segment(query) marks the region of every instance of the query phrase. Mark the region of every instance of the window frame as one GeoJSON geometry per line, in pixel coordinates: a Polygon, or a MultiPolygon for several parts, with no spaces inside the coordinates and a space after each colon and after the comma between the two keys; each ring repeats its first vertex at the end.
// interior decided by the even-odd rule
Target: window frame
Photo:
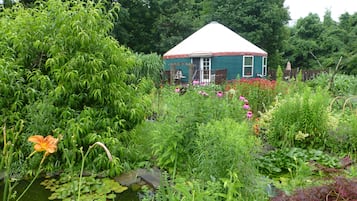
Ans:
{"type": "Polygon", "coordinates": [[[262,74],[265,78],[267,75],[267,57],[262,57],[263,61],[262,59],[262,74]]]}
{"type": "Polygon", "coordinates": [[[250,55],[246,55],[244,56],[243,57],[242,73],[243,76],[241,77],[253,77],[254,69],[254,56],[250,55]],[[246,65],[246,60],[247,58],[251,58],[251,63],[250,65],[246,65]],[[251,68],[251,74],[247,75],[246,72],[246,68],[251,68]]]}

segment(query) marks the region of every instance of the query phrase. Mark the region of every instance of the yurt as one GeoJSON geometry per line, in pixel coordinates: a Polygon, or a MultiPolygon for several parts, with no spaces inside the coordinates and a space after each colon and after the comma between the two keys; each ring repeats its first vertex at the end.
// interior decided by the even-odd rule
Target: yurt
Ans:
{"type": "Polygon", "coordinates": [[[171,81],[189,82],[193,81],[203,83],[214,83],[240,78],[244,78],[263,77],[267,75],[267,52],[258,47],[223,25],[217,22],[211,22],[200,29],[182,41],[163,55],[165,70],[170,77],[171,81]]]}

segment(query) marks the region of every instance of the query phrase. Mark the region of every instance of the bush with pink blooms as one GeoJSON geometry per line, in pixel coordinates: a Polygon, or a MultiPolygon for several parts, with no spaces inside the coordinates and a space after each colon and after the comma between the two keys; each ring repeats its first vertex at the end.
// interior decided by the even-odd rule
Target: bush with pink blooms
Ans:
{"type": "Polygon", "coordinates": [[[278,93],[280,93],[279,89],[281,88],[277,87],[276,86],[276,81],[271,81],[266,79],[260,78],[254,78],[250,79],[243,79],[232,81],[226,84],[225,88],[227,92],[231,89],[233,89],[237,91],[237,93],[243,96],[249,100],[251,110],[255,113],[259,111],[264,112],[267,106],[268,107],[274,101],[275,97],[278,93]]]}

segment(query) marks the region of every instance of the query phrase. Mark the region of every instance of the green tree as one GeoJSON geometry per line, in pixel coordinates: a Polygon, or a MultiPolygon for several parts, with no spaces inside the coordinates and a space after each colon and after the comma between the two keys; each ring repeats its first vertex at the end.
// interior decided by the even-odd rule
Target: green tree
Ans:
{"type": "Polygon", "coordinates": [[[182,0],[178,1],[174,0],[159,0],[158,3],[160,10],[160,15],[158,19],[154,25],[156,28],[156,34],[160,35],[156,45],[155,48],[160,54],[164,53],[176,45],[184,39],[193,33],[202,26],[200,17],[201,7],[201,2],[193,0],[182,0]]]}
{"type": "Polygon", "coordinates": [[[146,0],[148,1],[138,0],[120,0],[121,9],[119,13],[119,18],[115,22],[115,26],[113,32],[114,37],[122,44],[132,49],[133,51],[143,53],[150,53],[157,52],[156,44],[158,43],[159,39],[159,35],[156,31],[156,27],[154,25],[159,17],[159,8],[158,1],[154,1],[146,0]]]}
{"type": "Polygon", "coordinates": [[[352,15],[346,13],[340,16],[340,20],[339,27],[343,30],[345,31],[345,35],[342,41],[346,44],[346,48],[344,56],[343,68],[342,70],[347,73],[356,75],[357,73],[357,67],[356,69],[357,63],[357,12],[352,15]]]}
{"type": "MultiPolygon", "coordinates": [[[[37,2],[34,8],[24,8],[20,3],[0,13],[0,68],[0,87],[1,93],[0,106],[1,110],[0,117],[6,125],[12,125],[21,119],[25,121],[25,129],[20,141],[22,145],[29,135],[40,134],[44,135],[51,134],[56,135],[60,133],[64,136],[60,144],[58,159],[60,165],[72,165],[80,160],[79,147],[87,147],[97,141],[105,143],[115,156],[120,156],[123,152],[120,136],[126,131],[131,129],[143,120],[150,104],[146,96],[148,82],[144,79],[138,81],[134,74],[134,68],[137,63],[137,56],[113,39],[110,35],[113,25],[112,20],[114,11],[107,11],[103,4],[89,1],[84,2],[70,1],[50,0],[46,2],[37,2]]],[[[117,157],[114,163],[108,163],[105,154],[94,153],[89,155],[90,167],[97,170],[110,168],[113,174],[121,170],[117,157]]],[[[116,5],[112,9],[119,9],[116,5]]]]}
{"type": "Polygon", "coordinates": [[[318,15],[310,13],[307,17],[299,19],[294,27],[290,28],[290,37],[287,42],[288,46],[287,44],[285,51],[285,55],[291,62],[293,66],[301,68],[311,68],[313,67],[318,68],[320,63],[316,61],[317,56],[316,55],[320,50],[318,43],[319,38],[323,30],[322,24],[318,15]],[[315,55],[315,59],[313,55],[315,55]]]}
{"type": "Polygon", "coordinates": [[[215,20],[229,27],[234,31],[267,51],[269,55],[269,66],[275,67],[282,63],[282,59],[281,57],[283,45],[283,41],[287,36],[285,25],[287,24],[289,17],[287,10],[283,5],[284,1],[282,0],[271,0],[267,1],[251,0],[217,0],[219,1],[206,0],[205,4],[205,10],[203,11],[206,21],[211,20],[215,20]]]}
{"type": "Polygon", "coordinates": [[[338,64],[340,58],[342,57],[342,61],[339,65],[341,71],[351,74],[355,74],[356,72],[355,67],[357,63],[356,49],[357,45],[356,41],[357,37],[357,29],[355,28],[357,24],[357,20],[356,14],[352,15],[346,13],[340,16],[340,22],[336,22],[332,19],[330,11],[326,11],[322,22],[317,14],[310,13],[307,17],[299,19],[296,25],[289,28],[290,36],[286,43],[284,50],[284,56],[291,61],[293,66],[303,68],[314,69],[334,69],[338,64]]]}

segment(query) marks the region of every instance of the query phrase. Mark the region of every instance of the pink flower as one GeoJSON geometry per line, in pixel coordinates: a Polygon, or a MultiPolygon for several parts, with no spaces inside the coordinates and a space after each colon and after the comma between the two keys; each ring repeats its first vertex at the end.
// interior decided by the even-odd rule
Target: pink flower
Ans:
{"type": "Polygon", "coordinates": [[[180,92],[180,88],[176,87],[178,88],[175,88],[175,92],[178,93],[180,92]]]}
{"type": "Polygon", "coordinates": [[[250,108],[249,104],[247,103],[246,102],[243,106],[243,109],[249,110],[250,108]]]}
{"type": "Polygon", "coordinates": [[[244,101],[246,100],[244,96],[240,96],[239,99],[239,100],[244,101]]]}
{"type": "Polygon", "coordinates": [[[248,111],[246,116],[247,116],[248,119],[251,119],[253,115],[252,111],[248,111]]]}
{"type": "Polygon", "coordinates": [[[217,93],[217,97],[222,97],[223,96],[223,92],[222,91],[218,91],[217,93]]]}
{"type": "Polygon", "coordinates": [[[197,80],[193,80],[193,85],[199,85],[199,81],[197,80]]]}

